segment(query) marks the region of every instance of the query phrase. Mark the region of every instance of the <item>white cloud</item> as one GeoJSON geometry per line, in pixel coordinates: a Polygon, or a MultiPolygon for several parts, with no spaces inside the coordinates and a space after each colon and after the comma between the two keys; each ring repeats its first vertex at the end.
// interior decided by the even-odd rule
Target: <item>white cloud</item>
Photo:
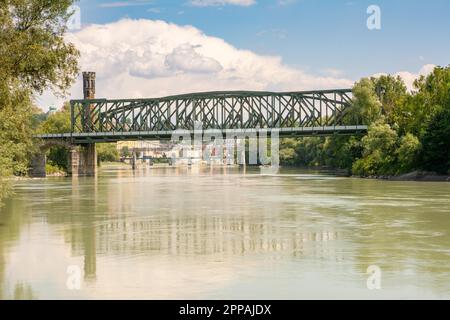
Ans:
{"type": "Polygon", "coordinates": [[[250,6],[255,4],[257,2],[254,0],[190,0],[190,4],[194,6],[204,7],[209,6],[220,6],[229,5],[246,6],[250,6]]]}
{"type": "MultiPolygon", "coordinates": [[[[394,74],[394,76],[400,76],[404,82],[409,91],[414,89],[413,85],[415,80],[419,78],[421,76],[426,76],[430,74],[436,66],[437,65],[431,64],[426,64],[417,72],[419,73],[413,73],[406,71],[401,71],[394,74]]],[[[379,73],[372,76],[377,77],[378,77],[382,75],[388,75],[385,73],[379,73]]]]}
{"type": "MultiPolygon", "coordinates": [[[[354,82],[348,79],[332,76],[316,76],[284,64],[279,56],[262,56],[247,50],[238,49],[219,38],[208,36],[192,26],[180,26],[162,21],[125,19],[111,24],[87,26],[81,30],[67,35],[67,40],[75,44],[81,53],[80,63],[82,71],[97,71],[97,98],[130,98],[157,97],[183,93],[224,90],[262,90],[283,91],[351,87],[354,82]]],[[[82,98],[81,80],[80,78],[71,90],[71,99],[82,98]]],[[[50,104],[56,104],[48,93],[37,101],[46,110],[50,104]]]]}
{"type": "MultiPolygon", "coordinates": [[[[241,50],[232,46],[222,39],[206,35],[192,26],[181,26],[162,21],[125,19],[117,22],[103,25],[92,25],[67,35],[67,40],[75,44],[81,52],[80,66],[82,71],[97,71],[97,98],[130,98],[159,97],[184,93],[227,90],[288,91],[297,91],[314,89],[351,88],[354,80],[345,78],[342,71],[330,68],[319,71],[322,76],[314,75],[284,64],[280,57],[259,55],[247,50],[241,50]]],[[[412,90],[414,80],[420,76],[429,74],[436,65],[429,64],[424,66],[416,73],[405,71],[394,74],[401,76],[408,88],[412,90]]],[[[37,99],[37,104],[45,110],[51,105],[60,106],[63,102],[47,92],[37,99]]],[[[82,85],[80,77],[69,93],[71,99],[82,98],[82,85]]]]}
{"type": "Polygon", "coordinates": [[[166,56],[165,63],[169,68],[173,70],[182,72],[203,73],[215,73],[220,71],[223,69],[220,63],[216,60],[212,58],[204,56],[200,54],[195,50],[196,48],[188,43],[185,43],[175,48],[170,54],[166,56]]]}

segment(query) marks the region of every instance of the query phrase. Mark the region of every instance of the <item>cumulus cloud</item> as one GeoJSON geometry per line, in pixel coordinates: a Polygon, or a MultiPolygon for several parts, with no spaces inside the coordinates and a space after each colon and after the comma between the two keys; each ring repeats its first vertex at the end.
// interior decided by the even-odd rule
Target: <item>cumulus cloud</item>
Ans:
{"type": "Polygon", "coordinates": [[[250,6],[256,3],[256,1],[254,0],[191,0],[190,3],[194,6],[206,7],[207,6],[220,6],[229,5],[246,6],[250,6]]]}
{"type": "Polygon", "coordinates": [[[219,72],[222,68],[221,64],[216,60],[212,58],[204,56],[195,51],[195,47],[189,44],[190,43],[185,43],[175,48],[170,54],[166,56],[165,62],[167,66],[171,69],[176,70],[187,73],[191,72],[194,73],[214,73],[219,72]]]}
{"type": "MultiPolygon", "coordinates": [[[[321,77],[284,64],[280,57],[259,55],[247,50],[238,49],[220,38],[208,36],[198,29],[191,26],[181,26],[162,21],[125,19],[120,21],[103,25],[92,25],[67,35],[67,40],[75,44],[81,53],[80,66],[83,71],[97,71],[97,98],[147,98],[195,92],[231,90],[280,91],[296,91],[317,89],[348,88],[352,87],[354,81],[343,77],[343,72],[333,69],[319,70],[321,77]]],[[[434,65],[426,65],[416,73],[403,71],[396,74],[402,77],[410,90],[414,80],[421,75],[426,75],[433,70],[434,65]]],[[[50,105],[59,106],[63,103],[47,91],[43,96],[37,98],[37,104],[46,111],[50,105]]],[[[82,82],[80,77],[69,93],[71,99],[82,98],[82,82]]]]}
{"type": "MultiPolygon", "coordinates": [[[[419,73],[414,73],[406,71],[401,71],[394,74],[394,76],[398,76],[401,77],[409,91],[414,89],[414,81],[420,77],[429,75],[434,69],[437,66],[433,64],[426,64],[417,72],[419,73]]],[[[388,75],[385,73],[379,73],[372,76],[377,77],[378,77],[382,75],[388,75]]]]}
{"type": "MultiPolygon", "coordinates": [[[[97,98],[132,98],[155,97],[177,94],[203,91],[234,90],[281,91],[352,87],[353,81],[331,75],[316,76],[284,64],[280,57],[259,55],[247,50],[240,50],[220,38],[208,36],[198,29],[191,26],[181,26],[162,21],[125,19],[117,22],[103,25],[92,25],[67,35],[67,40],[75,44],[81,53],[80,66],[83,71],[97,71],[97,98]]],[[[45,110],[50,105],[58,105],[62,102],[50,99],[51,95],[47,93],[37,101],[45,110]]],[[[82,84],[80,78],[71,90],[71,99],[82,98],[82,84]]]]}
{"type": "Polygon", "coordinates": [[[418,73],[413,73],[405,71],[396,73],[396,75],[400,76],[404,81],[408,89],[412,90],[414,81],[421,76],[426,76],[430,74],[434,69],[437,66],[433,64],[428,64],[426,65],[425,65],[420,69],[418,73]]]}

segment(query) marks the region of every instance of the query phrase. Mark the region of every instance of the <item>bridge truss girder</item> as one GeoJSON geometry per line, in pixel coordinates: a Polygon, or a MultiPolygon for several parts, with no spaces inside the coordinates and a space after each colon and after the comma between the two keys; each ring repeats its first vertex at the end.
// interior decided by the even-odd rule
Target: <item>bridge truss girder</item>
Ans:
{"type": "Polygon", "coordinates": [[[136,134],[143,133],[170,132],[176,130],[194,130],[196,123],[201,122],[203,130],[211,129],[228,130],[243,130],[259,128],[268,129],[330,128],[349,125],[359,127],[359,119],[354,119],[349,123],[346,116],[351,106],[351,90],[344,89],[340,90],[330,90],[282,93],[260,92],[216,92],[182,95],[153,99],[108,100],[104,99],[78,100],[71,100],[72,133],[76,135],[81,133],[93,136],[99,134],[110,135],[131,133],[136,134]]]}

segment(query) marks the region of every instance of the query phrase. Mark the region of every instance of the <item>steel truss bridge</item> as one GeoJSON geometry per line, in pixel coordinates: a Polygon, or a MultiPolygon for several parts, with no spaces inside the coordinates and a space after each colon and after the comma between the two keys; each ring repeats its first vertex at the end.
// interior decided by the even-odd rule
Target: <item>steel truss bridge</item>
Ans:
{"type": "Polygon", "coordinates": [[[40,135],[44,139],[63,139],[78,144],[102,142],[113,142],[123,140],[153,140],[170,139],[175,130],[183,130],[193,134],[196,124],[201,123],[203,130],[213,129],[218,130],[226,137],[232,135],[241,136],[264,130],[270,135],[271,130],[277,130],[280,137],[345,134],[364,134],[368,128],[355,116],[349,119],[352,97],[350,89],[291,92],[282,93],[241,91],[197,93],[150,99],[130,99],[118,100],[96,99],[72,100],[70,104],[72,129],[70,133],[40,135]]]}

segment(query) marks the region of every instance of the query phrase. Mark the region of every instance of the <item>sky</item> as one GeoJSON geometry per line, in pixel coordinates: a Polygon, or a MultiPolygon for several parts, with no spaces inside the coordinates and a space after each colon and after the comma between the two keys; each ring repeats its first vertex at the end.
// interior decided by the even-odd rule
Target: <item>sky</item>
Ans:
{"type": "MultiPolygon", "coordinates": [[[[69,31],[65,39],[75,44],[81,53],[80,63],[82,71],[97,71],[97,96],[103,98],[128,98],[157,97],[171,94],[219,90],[263,90],[280,91],[352,87],[353,83],[362,77],[388,73],[402,76],[409,87],[417,76],[430,72],[435,65],[447,66],[450,62],[450,1],[446,0],[238,0],[143,0],[124,1],[104,0],[81,0],[76,3],[80,9],[80,26],[69,31]],[[373,14],[366,12],[371,4],[380,8],[380,29],[370,30],[366,22],[373,14]]],[[[50,91],[36,100],[45,111],[51,105],[59,106],[61,99],[57,100],[50,91]]],[[[79,78],[66,99],[80,98],[82,92],[79,78]]]]}

